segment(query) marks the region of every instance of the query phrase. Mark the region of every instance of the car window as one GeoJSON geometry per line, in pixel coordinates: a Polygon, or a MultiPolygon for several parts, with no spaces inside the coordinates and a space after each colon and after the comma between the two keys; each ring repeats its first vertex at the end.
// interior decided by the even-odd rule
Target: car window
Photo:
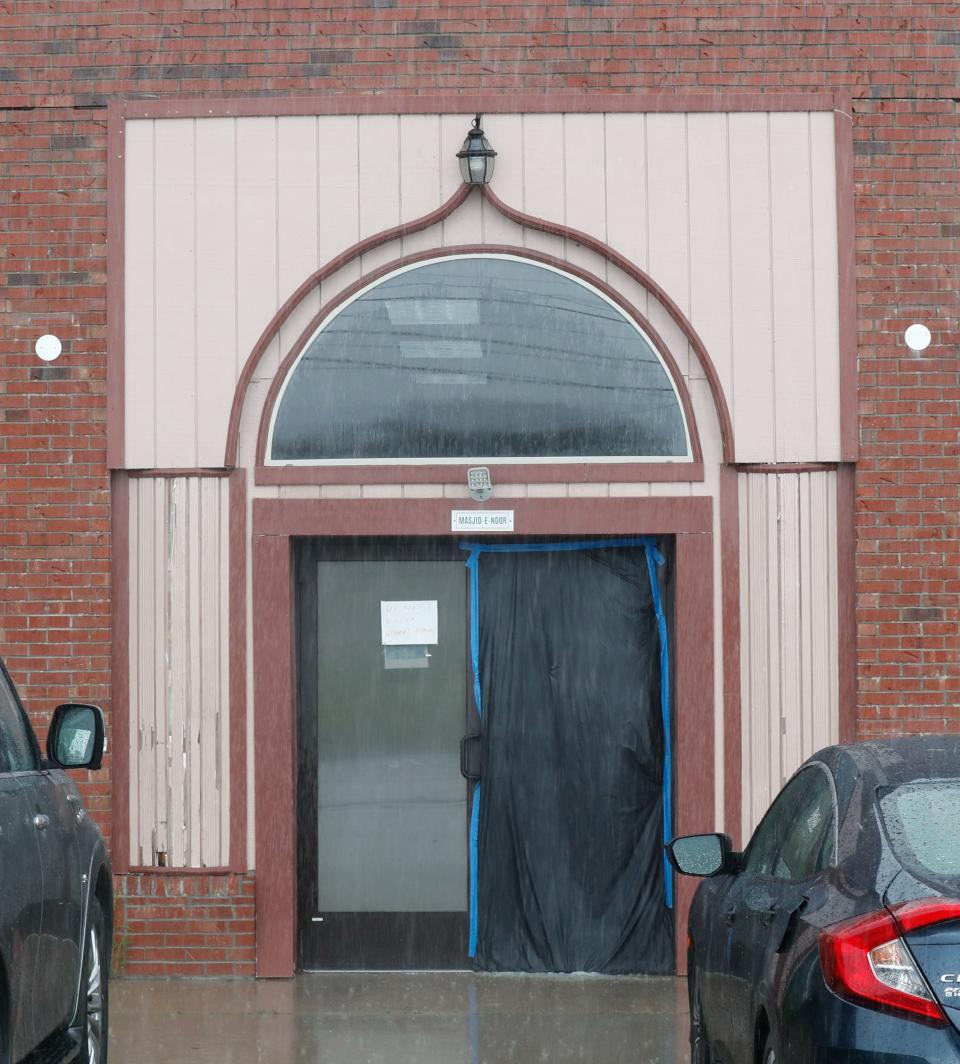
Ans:
{"type": "Polygon", "coordinates": [[[19,771],[29,771],[37,768],[37,762],[34,741],[29,731],[12,684],[4,670],[0,669],[0,771],[14,772],[19,771]]]}
{"type": "Polygon", "coordinates": [[[811,877],[824,866],[821,862],[824,856],[831,857],[832,853],[822,853],[825,832],[832,838],[834,834],[834,806],[833,791],[825,772],[813,766],[800,775],[806,777],[804,790],[792,818],[775,861],[773,874],[781,879],[800,880],[811,877]]]}
{"type": "Polygon", "coordinates": [[[960,833],[956,830],[960,819],[960,780],[938,780],[902,785],[881,794],[879,803],[883,821],[889,839],[897,856],[906,866],[922,875],[951,878],[960,876],[960,833]]]}
{"type": "Polygon", "coordinates": [[[780,846],[792,822],[795,811],[808,789],[806,772],[793,778],[784,788],[773,802],[754,834],[745,855],[744,871],[757,875],[771,875],[780,846]]]}

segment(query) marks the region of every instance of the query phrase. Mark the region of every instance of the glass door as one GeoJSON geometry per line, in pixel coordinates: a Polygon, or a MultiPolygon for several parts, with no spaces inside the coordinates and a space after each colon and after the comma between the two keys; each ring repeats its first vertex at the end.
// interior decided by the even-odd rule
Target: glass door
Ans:
{"type": "Polygon", "coordinates": [[[457,545],[441,543],[311,541],[300,546],[298,560],[300,743],[299,768],[299,958],[301,967],[325,969],[456,968],[467,965],[467,868],[468,790],[460,771],[460,743],[467,727],[467,573],[457,545]]]}

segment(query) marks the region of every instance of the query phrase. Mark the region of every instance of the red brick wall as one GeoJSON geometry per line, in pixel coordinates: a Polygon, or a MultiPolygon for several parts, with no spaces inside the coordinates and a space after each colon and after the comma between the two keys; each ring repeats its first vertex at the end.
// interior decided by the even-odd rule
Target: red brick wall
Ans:
{"type": "MultiPolygon", "coordinates": [[[[226,0],[205,4],[163,0],[12,0],[3,8],[0,65],[0,381],[0,645],[42,731],[52,706],[69,696],[109,703],[109,515],[104,440],[105,103],[115,94],[190,95],[453,91],[578,88],[584,91],[844,88],[854,97],[862,461],[858,477],[859,734],[960,728],[955,701],[960,673],[958,622],[958,376],[954,362],[958,340],[960,16],[954,4],[617,4],[593,0],[586,4],[413,5],[403,0],[321,4],[316,0],[226,0]],[[53,379],[39,379],[32,341],[50,329],[66,341],[53,379]],[[935,332],[930,357],[911,359],[900,342],[903,327],[916,318],[935,332]]],[[[175,941],[173,902],[148,893],[157,920],[170,919],[159,964],[188,963],[175,941]]],[[[109,830],[108,770],[86,787],[96,817],[109,830]]],[[[147,930],[140,919],[127,924],[129,956],[147,930]]],[[[143,903],[130,892],[137,879],[121,885],[128,915],[143,903]]],[[[248,959],[225,948],[226,963],[247,971],[248,959]]],[[[200,890],[213,889],[220,880],[182,878],[200,890]]]]}
{"type": "Polygon", "coordinates": [[[254,974],[255,960],[254,876],[228,875],[206,876],[168,874],[132,873],[118,878],[115,902],[114,960],[116,971],[128,976],[225,976],[254,974]]]}

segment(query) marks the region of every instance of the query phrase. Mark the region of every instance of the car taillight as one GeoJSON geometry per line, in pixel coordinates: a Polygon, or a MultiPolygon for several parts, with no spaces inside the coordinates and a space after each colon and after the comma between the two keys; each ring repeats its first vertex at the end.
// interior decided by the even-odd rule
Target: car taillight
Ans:
{"type": "Polygon", "coordinates": [[[908,924],[897,922],[905,913],[913,928],[955,917],[935,908],[931,900],[922,916],[914,903],[890,911],[882,910],[835,925],[821,932],[819,943],[821,965],[827,985],[839,996],[854,1003],[883,1011],[906,1014],[919,1021],[936,1026],[945,1026],[948,1022],[943,1010],[935,999],[900,936],[901,925],[905,931],[908,924]]]}

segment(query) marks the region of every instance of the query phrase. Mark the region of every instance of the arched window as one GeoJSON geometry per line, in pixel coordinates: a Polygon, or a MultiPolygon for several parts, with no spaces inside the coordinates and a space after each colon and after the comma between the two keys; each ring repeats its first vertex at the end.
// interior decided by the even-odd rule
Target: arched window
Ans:
{"type": "Polygon", "coordinates": [[[690,438],[676,387],[652,341],[613,301],[585,281],[545,264],[504,254],[478,254],[435,259],[397,270],[345,301],[322,323],[289,370],[273,410],[266,457],[269,464],[433,461],[691,460],[690,438]]]}

